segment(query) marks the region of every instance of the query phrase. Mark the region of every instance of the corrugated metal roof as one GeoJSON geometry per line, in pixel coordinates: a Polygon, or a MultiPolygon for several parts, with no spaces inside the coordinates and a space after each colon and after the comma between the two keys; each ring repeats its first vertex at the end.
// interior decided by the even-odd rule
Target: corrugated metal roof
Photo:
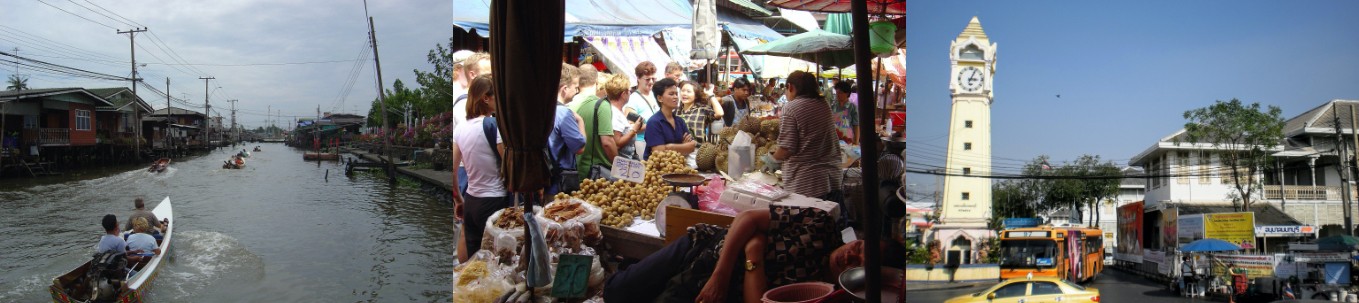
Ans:
{"type": "MultiPolygon", "coordinates": [[[[1255,215],[1255,225],[1301,225],[1302,223],[1270,204],[1264,203],[1253,203],[1252,207],[1252,211],[1255,215]]],[[[1206,205],[1182,204],[1177,206],[1180,215],[1212,213],[1223,213],[1238,212],[1235,206],[1229,205],[1206,205]]]]}

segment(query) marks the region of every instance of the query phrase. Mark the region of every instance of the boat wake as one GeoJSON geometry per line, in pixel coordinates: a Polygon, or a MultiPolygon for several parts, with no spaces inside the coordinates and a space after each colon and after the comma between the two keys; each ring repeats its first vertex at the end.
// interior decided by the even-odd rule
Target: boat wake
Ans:
{"type": "Polygon", "coordinates": [[[264,265],[261,258],[248,250],[236,239],[223,233],[198,231],[184,231],[175,233],[171,261],[154,284],[152,291],[162,301],[192,301],[192,298],[199,298],[214,285],[230,285],[258,281],[264,278],[264,265]]]}

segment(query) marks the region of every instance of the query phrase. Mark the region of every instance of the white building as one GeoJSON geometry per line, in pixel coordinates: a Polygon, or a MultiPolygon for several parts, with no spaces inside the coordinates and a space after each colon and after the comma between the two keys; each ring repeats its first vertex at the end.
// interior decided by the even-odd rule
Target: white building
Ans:
{"type": "MultiPolygon", "coordinates": [[[[1344,142],[1353,150],[1355,135],[1354,113],[1359,113],[1359,100],[1332,100],[1302,114],[1286,120],[1283,131],[1285,139],[1278,145],[1266,148],[1274,157],[1276,163],[1256,173],[1255,180],[1261,186],[1251,196],[1256,225],[1309,225],[1322,227],[1322,236],[1343,231],[1342,183],[1337,167],[1339,157],[1336,152],[1336,117],[1344,142]]],[[[1170,220],[1181,215],[1212,212],[1231,212],[1235,201],[1240,201],[1230,169],[1221,163],[1218,153],[1226,149],[1205,143],[1190,142],[1183,129],[1160,140],[1131,159],[1130,165],[1141,167],[1147,173],[1144,224],[1149,226],[1143,240],[1148,251],[1175,244],[1167,232],[1157,232],[1163,220],[1170,220]]]]}

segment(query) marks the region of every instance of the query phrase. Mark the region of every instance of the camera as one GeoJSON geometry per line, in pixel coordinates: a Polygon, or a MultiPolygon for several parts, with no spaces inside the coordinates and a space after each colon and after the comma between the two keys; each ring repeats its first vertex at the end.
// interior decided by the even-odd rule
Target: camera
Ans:
{"type": "Polygon", "coordinates": [[[641,117],[640,115],[634,112],[630,112],[629,114],[628,112],[626,119],[631,122],[635,122],[639,120],[641,117]]]}

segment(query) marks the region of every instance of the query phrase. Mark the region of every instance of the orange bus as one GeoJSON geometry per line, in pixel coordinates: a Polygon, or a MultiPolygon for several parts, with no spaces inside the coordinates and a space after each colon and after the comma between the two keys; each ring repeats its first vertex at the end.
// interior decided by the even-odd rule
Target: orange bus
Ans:
{"type": "Polygon", "coordinates": [[[1052,276],[1076,282],[1092,281],[1103,270],[1104,248],[1102,231],[1094,228],[1040,226],[1036,227],[1008,229],[1000,233],[1000,258],[1001,280],[1019,277],[1024,277],[1032,273],[1035,276],[1052,276]]]}

